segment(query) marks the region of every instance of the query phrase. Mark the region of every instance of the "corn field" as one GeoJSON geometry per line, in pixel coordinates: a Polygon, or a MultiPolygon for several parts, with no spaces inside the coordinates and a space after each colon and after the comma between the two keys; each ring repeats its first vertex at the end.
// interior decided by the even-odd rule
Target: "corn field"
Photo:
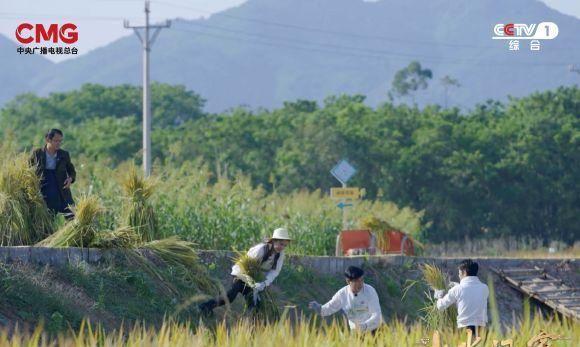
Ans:
{"type": "MultiPolygon", "coordinates": [[[[156,167],[154,171],[161,173],[155,178],[155,188],[141,189],[147,192],[147,203],[151,208],[146,214],[155,213],[156,239],[177,235],[182,239],[193,241],[199,249],[224,249],[241,251],[271,235],[273,229],[283,226],[289,229],[295,242],[291,243],[288,252],[299,255],[334,255],[336,235],[342,227],[342,218],[335,202],[322,192],[298,192],[282,195],[275,192],[269,194],[260,187],[253,187],[248,178],[241,176],[231,179],[216,180],[204,164],[189,162],[178,168],[156,167]]],[[[127,219],[127,215],[136,215],[126,209],[128,198],[137,190],[127,188],[127,172],[133,172],[133,163],[126,163],[114,169],[105,166],[85,165],[85,175],[80,176],[74,191],[83,194],[96,194],[102,199],[107,210],[105,224],[112,229],[120,225],[128,224],[136,228],[153,225],[149,222],[136,223],[128,222],[139,218],[127,219]]],[[[411,234],[417,234],[422,228],[422,213],[406,208],[400,208],[393,203],[361,200],[348,212],[349,227],[359,228],[364,217],[371,215],[386,221],[395,227],[411,234]]],[[[151,218],[140,218],[148,222],[151,218]]]]}

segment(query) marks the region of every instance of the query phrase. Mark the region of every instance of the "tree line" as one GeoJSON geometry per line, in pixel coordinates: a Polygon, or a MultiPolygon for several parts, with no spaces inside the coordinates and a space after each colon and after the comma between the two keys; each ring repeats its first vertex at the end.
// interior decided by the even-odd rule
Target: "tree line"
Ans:
{"type": "MultiPolygon", "coordinates": [[[[222,176],[232,177],[240,173],[249,176],[253,185],[281,193],[303,190],[326,190],[338,184],[328,171],[344,157],[359,170],[348,185],[365,188],[367,199],[387,200],[425,212],[425,219],[428,223],[421,236],[425,240],[438,241],[480,237],[540,237],[547,241],[555,239],[571,242],[578,240],[580,233],[580,113],[580,88],[564,87],[502,102],[489,100],[466,111],[433,105],[422,108],[388,102],[374,108],[365,105],[363,95],[330,96],[322,102],[299,100],[285,102],[282,107],[271,110],[240,107],[217,114],[204,112],[204,98],[182,87],[156,83],[152,86],[153,132],[153,156],[158,164],[177,169],[185,161],[202,160],[209,166],[215,178],[222,176]]],[[[52,94],[46,97],[23,93],[0,110],[0,134],[4,143],[10,137],[21,150],[42,144],[43,132],[52,126],[65,130],[65,148],[75,155],[94,159],[95,164],[115,166],[126,160],[141,161],[141,88],[128,85],[108,87],[88,83],[76,91],[52,94]]]]}

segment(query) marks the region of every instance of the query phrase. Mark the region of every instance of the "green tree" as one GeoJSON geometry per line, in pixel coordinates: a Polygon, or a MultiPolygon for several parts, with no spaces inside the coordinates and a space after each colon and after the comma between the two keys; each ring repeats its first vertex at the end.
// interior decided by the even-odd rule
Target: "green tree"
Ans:
{"type": "Polygon", "coordinates": [[[454,79],[447,75],[440,79],[440,81],[444,88],[444,107],[447,108],[448,106],[448,91],[450,87],[455,87],[459,88],[461,86],[458,80],[454,79]]]}
{"type": "Polygon", "coordinates": [[[391,98],[395,96],[400,97],[411,96],[414,104],[415,101],[414,96],[415,92],[420,89],[426,89],[428,85],[428,80],[433,78],[432,71],[429,69],[423,69],[418,61],[413,61],[406,67],[396,72],[389,95],[391,98]]]}

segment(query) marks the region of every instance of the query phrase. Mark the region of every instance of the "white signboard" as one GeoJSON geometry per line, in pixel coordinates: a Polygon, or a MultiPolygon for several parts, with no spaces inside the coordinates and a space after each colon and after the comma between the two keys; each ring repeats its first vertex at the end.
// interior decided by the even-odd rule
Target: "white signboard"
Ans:
{"type": "Polygon", "coordinates": [[[356,169],[345,160],[341,160],[330,172],[333,176],[343,184],[345,185],[356,172],[356,169]]]}

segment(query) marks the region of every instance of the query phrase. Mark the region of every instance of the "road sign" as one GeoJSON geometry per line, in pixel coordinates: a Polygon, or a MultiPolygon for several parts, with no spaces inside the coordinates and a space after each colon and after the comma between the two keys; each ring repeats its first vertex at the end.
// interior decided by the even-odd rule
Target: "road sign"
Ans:
{"type": "Polygon", "coordinates": [[[345,185],[356,172],[357,170],[349,163],[345,160],[341,160],[330,172],[332,175],[344,185],[345,185]]]}
{"type": "Polygon", "coordinates": [[[355,187],[343,188],[342,188],[335,187],[331,188],[331,198],[336,199],[351,199],[355,200],[359,198],[360,196],[360,192],[359,188],[355,187]]]}
{"type": "Polygon", "coordinates": [[[337,208],[338,206],[340,209],[344,209],[346,207],[351,207],[354,205],[351,203],[347,203],[341,202],[337,204],[337,208]]]}

